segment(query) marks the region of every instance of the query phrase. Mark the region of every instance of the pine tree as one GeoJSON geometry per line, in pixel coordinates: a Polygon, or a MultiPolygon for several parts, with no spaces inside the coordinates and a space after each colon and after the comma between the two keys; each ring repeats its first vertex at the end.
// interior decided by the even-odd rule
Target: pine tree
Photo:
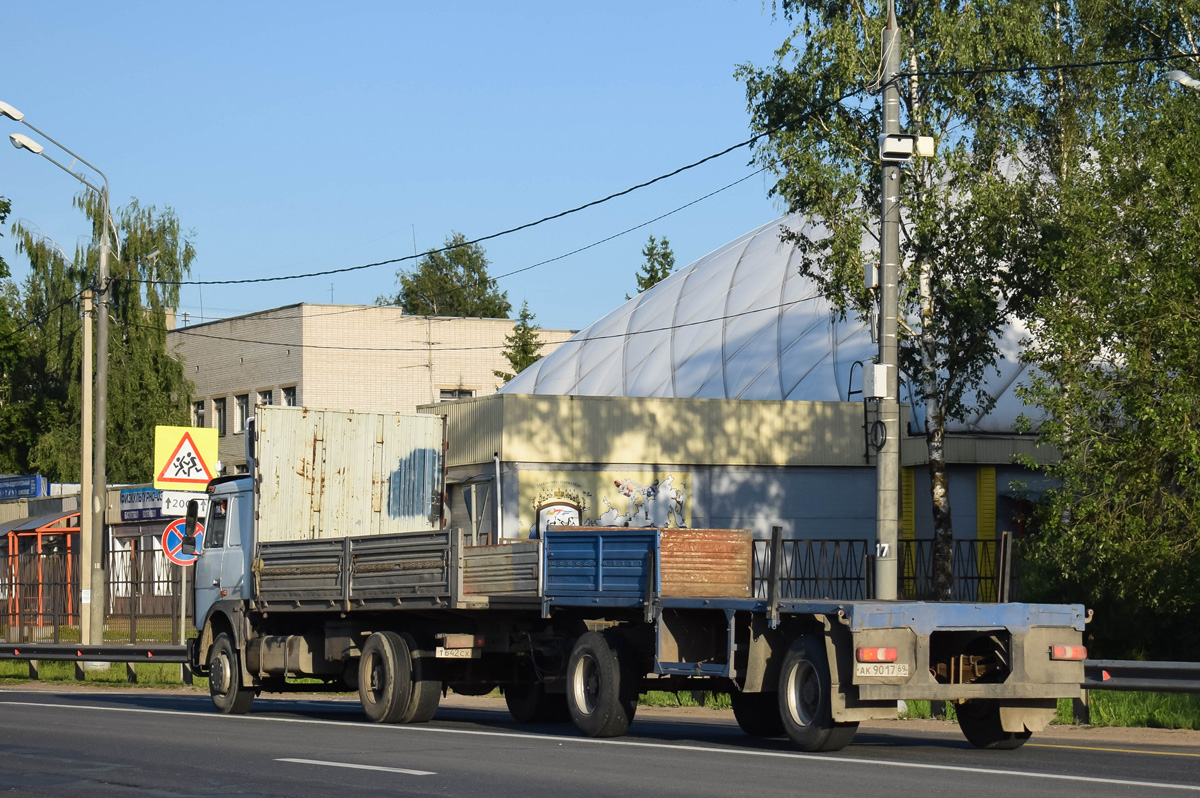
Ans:
{"type": "Polygon", "coordinates": [[[399,305],[407,314],[472,318],[508,318],[511,308],[506,292],[498,291],[495,281],[488,276],[487,269],[489,264],[482,246],[468,243],[463,233],[454,232],[446,239],[443,251],[427,253],[419,262],[413,272],[397,271],[398,293],[393,297],[380,297],[376,303],[399,305]]]}
{"type": "MultiPolygon", "coordinates": [[[[636,275],[637,285],[637,293],[641,294],[663,280],[673,272],[675,265],[675,258],[668,239],[664,237],[659,243],[654,236],[650,235],[647,243],[642,250],[642,254],[645,259],[636,275]]],[[[627,300],[632,297],[626,295],[627,300]]]]}
{"type": "Polygon", "coordinates": [[[511,373],[498,370],[493,371],[495,376],[507,382],[512,380],[516,375],[540,359],[539,352],[544,344],[536,332],[541,328],[533,323],[534,315],[529,309],[527,301],[523,301],[512,334],[505,337],[506,347],[503,354],[513,370],[511,373]]]}

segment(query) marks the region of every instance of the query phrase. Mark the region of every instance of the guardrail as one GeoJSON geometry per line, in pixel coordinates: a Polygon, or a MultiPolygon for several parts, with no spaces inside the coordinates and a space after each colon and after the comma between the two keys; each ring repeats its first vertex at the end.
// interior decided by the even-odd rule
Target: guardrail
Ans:
{"type": "Polygon", "coordinates": [[[99,645],[75,645],[67,643],[0,643],[0,660],[25,660],[48,661],[148,663],[184,664],[188,662],[186,645],[107,644],[99,645]]]}
{"type": "MultiPolygon", "coordinates": [[[[1200,693],[1200,663],[1103,660],[1085,660],[1084,665],[1085,677],[1081,688],[1088,690],[1137,691],[1167,693],[1200,693]]],[[[16,660],[188,664],[187,647],[183,645],[143,645],[127,644],[85,645],[34,643],[22,644],[0,643],[0,660],[16,660]]]]}
{"type": "Polygon", "coordinates": [[[1084,664],[1085,676],[1083,688],[1090,690],[1137,691],[1168,693],[1200,693],[1200,662],[1161,662],[1106,660],[1086,660],[1084,664]]]}

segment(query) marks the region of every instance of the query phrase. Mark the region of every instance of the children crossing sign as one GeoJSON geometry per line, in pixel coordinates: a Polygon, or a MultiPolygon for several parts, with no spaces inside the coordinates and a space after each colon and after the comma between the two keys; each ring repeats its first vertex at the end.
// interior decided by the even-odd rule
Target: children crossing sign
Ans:
{"type": "Polygon", "coordinates": [[[155,475],[154,488],[198,491],[205,488],[208,482],[216,476],[215,466],[217,459],[218,437],[216,428],[155,426],[155,475]]]}

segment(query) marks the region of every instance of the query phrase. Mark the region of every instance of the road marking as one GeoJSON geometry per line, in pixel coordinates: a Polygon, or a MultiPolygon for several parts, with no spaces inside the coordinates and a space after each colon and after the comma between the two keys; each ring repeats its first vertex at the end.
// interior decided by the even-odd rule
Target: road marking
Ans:
{"type": "Polygon", "coordinates": [[[418,776],[436,775],[435,772],[411,769],[336,762],[295,758],[279,758],[274,761],[282,762],[364,770],[395,773],[418,776]]]}
{"type": "Polygon", "coordinates": [[[1032,747],[1052,748],[1106,752],[1112,752],[1169,756],[1176,756],[1200,758],[1200,753],[1164,751],[1156,750],[1117,748],[1093,746],[1040,743],[1026,743],[1032,747]]]}
{"type": "MultiPolygon", "coordinates": [[[[359,723],[354,727],[370,732],[424,734],[444,734],[500,738],[559,744],[600,745],[746,757],[786,759],[801,761],[834,763],[843,767],[851,763],[874,766],[956,773],[977,774],[1080,783],[1166,789],[1200,793],[1200,785],[1129,780],[1027,771],[883,760],[841,755],[830,755],[699,746],[621,739],[597,739],[584,737],[442,728],[423,725],[392,725],[359,723]]],[[[229,715],[172,710],[74,705],[34,702],[0,701],[0,705],[152,715],[175,715],[238,722],[265,722],[331,726],[345,728],[347,721],[268,717],[260,715],[229,715]]]]}

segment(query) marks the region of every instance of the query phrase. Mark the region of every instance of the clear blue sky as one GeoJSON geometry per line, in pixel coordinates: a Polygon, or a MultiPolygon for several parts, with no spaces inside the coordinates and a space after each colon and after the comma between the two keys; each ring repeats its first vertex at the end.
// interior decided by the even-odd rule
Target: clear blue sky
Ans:
{"type": "MultiPolygon", "coordinates": [[[[603,197],[749,138],[744,87],[731,76],[738,63],[768,64],[788,29],[756,0],[694,0],[688,2],[235,3],[23,3],[5,7],[2,100],[107,173],[116,205],[136,196],[143,205],[173,206],[198,248],[192,279],[216,280],[288,274],[345,267],[413,254],[439,245],[453,229],[473,239],[603,197]]],[[[761,174],[673,216],[574,256],[500,280],[515,308],[526,298],[542,327],[579,329],[620,304],[633,289],[647,235],[668,236],[681,267],[782,212],[767,196],[770,179],[761,174]]],[[[746,148],[697,169],[590,210],[485,244],[494,276],[562,255],[659,216],[753,172],[746,148]]],[[[330,302],[367,303],[396,290],[394,265],[341,275],[246,287],[186,287],[180,304],[195,323],[297,302],[330,302]]],[[[88,226],[70,202],[79,185],[44,160],[5,145],[0,152],[0,193],[13,201],[11,220],[27,219],[71,253],[88,226]]],[[[23,263],[6,228],[0,248],[19,279],[23,263]]],[[[0,118],[0,133],[33,132],[0,118]]]]}

